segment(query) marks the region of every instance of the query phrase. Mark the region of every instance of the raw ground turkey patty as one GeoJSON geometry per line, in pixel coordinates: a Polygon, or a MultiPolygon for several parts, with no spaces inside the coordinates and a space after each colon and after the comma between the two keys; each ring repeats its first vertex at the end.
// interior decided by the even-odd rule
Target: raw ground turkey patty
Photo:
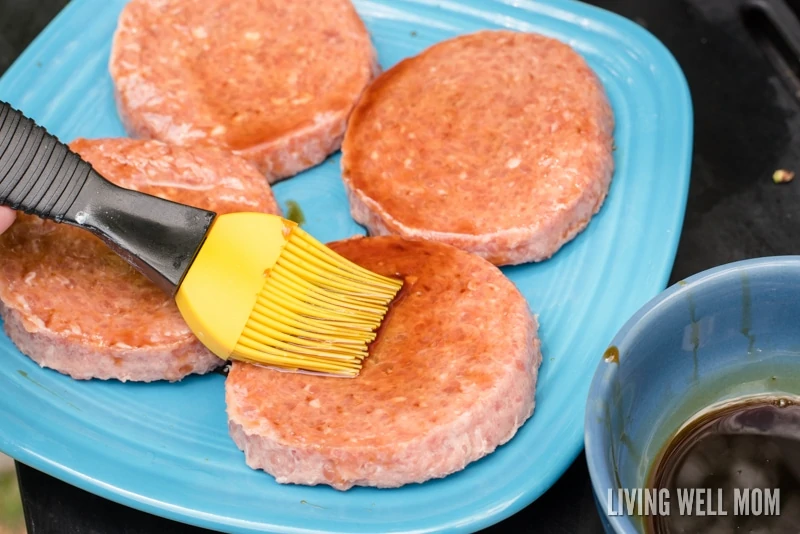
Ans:
{"type": "Polygon", "coordinates": [[[614,164],[612,153],[613,114],[601,83],[585,61],[566,44],[535,34],[508,31],[483,31],[442,42],[386,71],[367,89],[351,117],[343,145],[342,172],[354,218],[367,227],[371,235],[393,234],[442,241],[479,255],[498,265],[546,260],[584,229],[601,207],[610,185],[614,164]]]}
{"type": "Polygon", "coordinates": [[[118,110],[130,135],[178,144],[209,143],[229,148],[255,163],[271,182],[292,175],[319,163],[339,148],[349,114],[363,90],[379,71],[377,58],[367,30],[349,0],[131,0],[121,13],[111,52],[110,70],[115,86],[118,110]]]}
{"type": "MultiPolygon", "coordinates": [[[[0,237],[0,297],[6,332],[19,349],[40,364],[79,379],[99,378],[139,381],[178,380],[189,374],[207,372],[223,363],[196,339],[182,318],[173,300],[87,231],[20,213],[14,225],[0,237]]],[[[103,176],[121,186],[222,213],[245,210],[279,213],[279,209],[263,176],[246,161],[215,148],[195,149],[171,147],[155,141],[136,141],[125,139],[77,140],[70,145],[103,176]]]]}
{"type": "Polygon", "coordinates": [[[366,268],[387,276],[402,275],[406,282],[359,376],[353,379],[328,378],[280,372],[235,361],[225,384],[231,436],[246,455],[247,465],[270,472],[278,482],[312,485],[327,484],[343,491],[355,485],[391,487],[447,476],[482,457],[510,439],[533,412],[535,387],[541,358],[536,319],[519,291],[498,269],[481,258],[446,245],[391,236],[347,240],[331,244],[331,248],[366,268]]]}

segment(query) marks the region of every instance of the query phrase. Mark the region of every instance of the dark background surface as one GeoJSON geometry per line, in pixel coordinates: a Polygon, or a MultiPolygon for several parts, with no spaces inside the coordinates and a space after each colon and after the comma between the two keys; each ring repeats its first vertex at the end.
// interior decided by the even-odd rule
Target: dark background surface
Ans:
{"type": "MultiPolygon", "coordinates": [[[[800,61],[789,55],[780,56],[769,31],[751,29],[742,16],[741,0],[594,0],[590,2],[633,19],[653,32],[673,53],[688,77],[695,110],[695,142],[690,195],[683,232],[671,282],[717,265],[747,258],[796,253],[800,239],[800,178],[789,184],[775,185],[770,177],[777,168],[800,171],[800,83],[794,74],[800,70],[800,61]]],[[[202,531],[127,509],[71,487],[22,465],[18,469],[29,534],[105,534],[198,533],[202,531]]],[[[538,500],[522,512],[486,531],[493,534],[507,531],[576,534],[602,533],[593,500],[585,461],[582,453],[562,478],[538,500]]],[[[0,0],[0,74],[4,71],[64,5],[64,0],[0,0]]],[[[792,9],[800,0],[786,4],[792,9]]],[[[774,0],[761,0],[767,6],[774,0]]]]}

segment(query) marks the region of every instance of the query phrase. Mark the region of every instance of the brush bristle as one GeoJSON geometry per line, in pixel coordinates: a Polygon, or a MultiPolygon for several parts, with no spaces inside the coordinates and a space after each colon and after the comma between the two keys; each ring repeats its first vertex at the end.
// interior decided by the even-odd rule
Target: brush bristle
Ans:
{"type": "Polygon", "coordinates": [[[358,375],[364,359],[391,302],[402,287],[402,281],[375,274],[343,258],[296,226],[292,231],[278,261],[265,275],[265,281],[254,308],[232,355],[238,359],[272,367],[337,376],[353,377],[358,375]]]}

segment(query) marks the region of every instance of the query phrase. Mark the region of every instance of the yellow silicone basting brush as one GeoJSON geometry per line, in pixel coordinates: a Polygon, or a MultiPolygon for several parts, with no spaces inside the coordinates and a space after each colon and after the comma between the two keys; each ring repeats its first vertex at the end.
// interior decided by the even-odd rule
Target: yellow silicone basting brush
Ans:
{"type": "Polygon", "coordinates": [[[80,156],[10,105],[0,102],[0,205],[86,229],[101,238],[124,259],[174,298],[180,311],[197,338],[220,358],[241,360],[284,369],[341,376],[356,376],[389,306],[403,282],[372,273],[338,255],[302,230],[297,224],[277,216],[260,213],[238,213],[222,215],[119,187],[97,174],[80,156]]]}

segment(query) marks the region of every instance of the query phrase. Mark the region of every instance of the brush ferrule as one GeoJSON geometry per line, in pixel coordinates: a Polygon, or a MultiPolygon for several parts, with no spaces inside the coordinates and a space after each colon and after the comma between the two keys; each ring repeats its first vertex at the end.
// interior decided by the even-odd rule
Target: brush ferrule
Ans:
{"type": "Polygon", "coordinates": [[[126,261],[146,276],[169,295],[173,297],[203,242],[207,232],[215,217],[215,213],[162,199],[151,195],[118,187],[91,170],[78,195],[65,214],[63,222],[75,225],[90,231],[99,237],[126,261]]]}

